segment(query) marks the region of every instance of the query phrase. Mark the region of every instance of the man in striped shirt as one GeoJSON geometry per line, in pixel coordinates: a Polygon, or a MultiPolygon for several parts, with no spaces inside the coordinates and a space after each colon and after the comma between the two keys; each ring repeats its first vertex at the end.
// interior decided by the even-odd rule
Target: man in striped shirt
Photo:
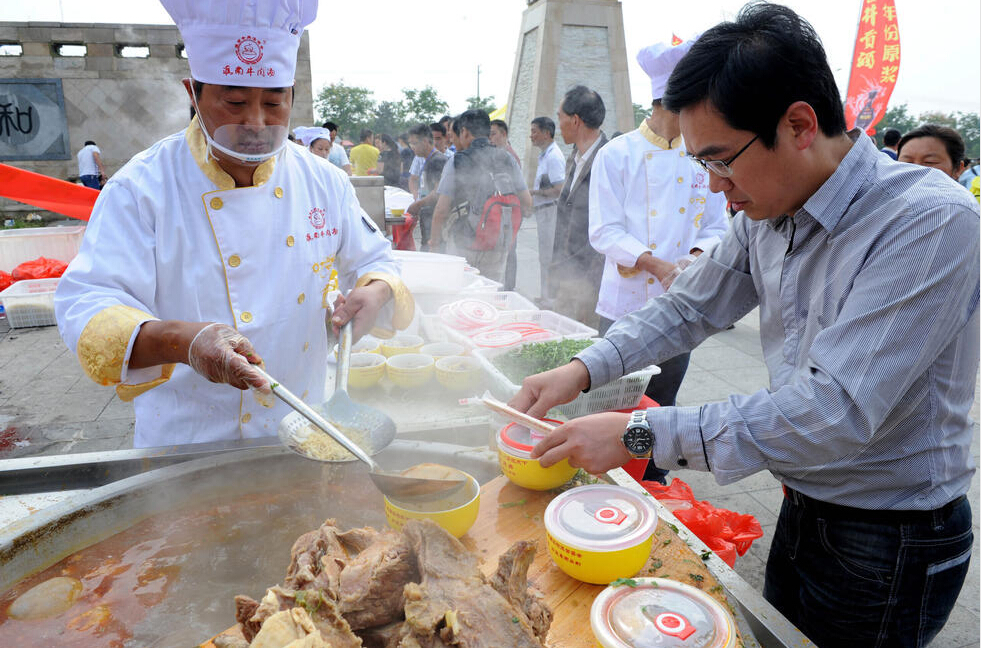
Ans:
{"type": "Polygon", "coordinates": [[[890,161],[862,131],[846,132],[840,97],[820,41],[811,26],[786,7],[763,4],[746,6],[734,22],[720,24],[704,34],[674,69],[663,104],[680,115],[681,130],[691,156],[711,173],[710,190],[724,193],[738,212],[725,239],[678,278],[668,292],[614,323],[605,337],[563,367],[527,379],[511,404],[536,416],[586,390],[689,350],[759,306],[763,352],[770,376],[770,389],[701,406],[653,408],[637,419],[613,412],[583,417],[558,428],[532,451],[545,467],[565,458],[591,472],[607,470],[641,454],[636,440],[651,436],[646,452],[659,468],[711,470],[721,485],[767,469],[784,484],[786,495],[771,546],[763,594],[820,647],[923,646],[936,636],[953,607],[967,571],[973,540],[970,506],[965,497],[973,475],[971,408],[979,364],[979,213],[972,199],[943,172],[890,161]]]}

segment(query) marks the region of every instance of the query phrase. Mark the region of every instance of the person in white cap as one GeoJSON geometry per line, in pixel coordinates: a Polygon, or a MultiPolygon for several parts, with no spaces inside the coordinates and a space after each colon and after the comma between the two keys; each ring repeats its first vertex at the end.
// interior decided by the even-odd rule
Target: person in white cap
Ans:
{"type": "Polygon", "coordinates": [[[325,159],[329,159],[329,155],[332,148],[329,130],[321,127],[298,127],[294,129],[294,134],[298,142],[309,149],[311,153],[325,159]]]}
{"type": "Polygon", "coordinates": [[[244,391],[250,387],[268,395],[269,385],[254,366],[263,363],[270,374],[295,393],[318,403],[324,398],[329,325],[335,328],[353,319],[356,336],[376,325],[389,331],[407,326],[413,315],[413,300],[399,278],[389,243],[362,211],[346,175],[328,162],[287,144],[297,52],[303,28],[316,17],[317,0],[162,0],[183,35],[193,79],[183,81],[196,115],[185,131],[166,137],[128,162],[108,183],[96,204],[79,254],[60,281],[54,302],[61,334],[93,381],[114,386],[121,400],[135,400],[135,446],[141,447],[272,436],[288,410],[280,403],[266,408],[244,391]],[[332,317],[328,293],[337,288],[348,296],[337,299],[332,317]]]}
{"type": "MultiPolygon", "coordinates": [[[[690,48],[693,40],[677,45],[655,44],[640,51],[636,59],[652,81],[652,114],[635,130],[616,138],[599,150],[594,161],[589,203],[589,235],[592,246],[606,257],[596,310],[601,317],[601,335],[605,333],[615,320],[639,309],[649,300],[664,293],[675,277],[701,253],[718,243],[728,228],[724,197],[710,192],[707,173],[688,160],[681,135],[678,116],[662,107],[660,100],[674,66],[690,48]]],[[[661,363],[661,374],[652,378],[646,394],[662,405],[673,405],[689,362],[689,354],[685,353],[661,363]]]]}

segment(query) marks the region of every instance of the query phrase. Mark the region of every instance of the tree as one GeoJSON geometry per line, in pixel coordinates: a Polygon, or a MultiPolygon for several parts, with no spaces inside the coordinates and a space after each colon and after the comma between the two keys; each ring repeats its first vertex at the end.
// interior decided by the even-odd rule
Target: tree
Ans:
{"type": "Polygon", "coordinates": [[[887,108],[886,113],[876,126],[876,140],[879,147],[883,146],[882,139],[886,130],[893,128],[897,130],[901,133],[906,133],[915,128],[918,124],[917,119],[909,113],[907,105],[904,103],[898,105],[894,105],[887,108]]]}
{"type": "Polygon", "coordinates": [[[410,126],[419,123],[432,123],[448,111],[448,104],[439,98],[436,90],[431,86],[427,86],[421,90],[403,89],[404,99],[402,103],[404,110],[405,126],[410,126]]]}
{"type": "Polygon", "coordinates": [[[339,132],[353,141],[358,139],[359,132],[362,128],[371,127],[376,118],[376,106],[372,96],[372,91],[364,87],[348,86],[341,81],[322,88],[315,101],[315,107],[320,121],[332,121],[338,125],[339,132]]]}
{"type": "Polygon", "coordinates": [[[394,137],[405,130],[406,120],[405,114],[406,112],[405,107],[402,102],[382,101],[378,105],[375,111],[375,118],[372,126],[372,130],[377,133],[386,133],[394,137]]]}
{"type": "Polygon", "coordinates": [[[467,98],[467,110],[476,109],[483,110],[489,114],[497,110],[497,107],[493,95],[482,97],[473,96],[467,98]]]}
{"type": "Polygon", "coordinates": [[[642,122],[650,115],[651,108],[639,104],[633,103],[633,108],[635,127],[639,127],[642,122]]]}
{"type": "Polygon", "coordinates": [[[887,129],[894,128],[904,134],[924,124],[933,124],[950,127],[957,131],[964,140],[966,156],[973,159],[979,157],[981,146],[981,118],[978,113],[967,113],[963,112],[947,113],[939,111],[930,111],[922,113],[915,117],[909,113],[908,106],[904,103],[888,108],[883,118],[876,126],[876,141],[882,147],[882,136],[887,129]]]}
{"type": "Polygon", "coordinates": [[[976,159],[981,158],[981,116],[977,113],[967,113],[959,111],[956,113],[956,125],[955,127],[964,139],[966,150],[966,156],[972,159],[976,159]]]}

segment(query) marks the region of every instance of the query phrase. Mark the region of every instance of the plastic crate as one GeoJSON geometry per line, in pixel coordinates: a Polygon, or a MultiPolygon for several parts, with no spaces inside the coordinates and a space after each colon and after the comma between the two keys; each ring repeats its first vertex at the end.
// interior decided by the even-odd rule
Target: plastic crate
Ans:
{"type": "Polygon", "coordinates": [[[47,258],[59,260],[68,263],[77,256],[84,234],[85,226],[74,226],[0,230],[0,270],[10,272],[17,266],[26,261],[30,261],[42,256],[47,258]]]}
{"type": "Polygon", "coordinates": [[[4,308],[9,326],[13,328],[48,326],[56,324],[54,305],[54,295],[59,281],[58,277],[51,279],[24,280],[16,282],[0,293],[0,301],[4,308]]]}
{"type": "Polygon", "coordinates": [[[438,293],[426,292],[412,293],[417,308],[427,315],[437,314],[441,306],[464,299],[478,299],[492,305],[501,311],[524,310],[538,310],[537,306],[527,298],[514,291],[504,291],[500,292],[490,292],[475,294],[438,293]]]}
{"type": "MultiPolygon", "coordinates": [[[[660,367],[652,365],[646,368],[626,375],[605,385],[592,389],[588,392],[580,395],[568,404],[556,406],[560,412],[569,418],[575,418],[594,413],[635,407],[640,403],[651,377],[660,373],[660,367]]],[[[509,399],[519,391],[521,384],[515,384],[494,365],[493,358],[524,345],[516,345],[515,347],[500,349],[475,349],[473,354],[488,376],[492,392],[503,400],[509,399]]]]}
{"type": "MultiPolygon", "coordinates": [[[[457,330],[447,325],[436,315],[436,325],[430,320],[430,327],[437,326],[442,328],[445,339],[462,344],[468,349],[482,348],[474,343],[471,335],[488,330],[492,330],[501,324],[515,322],[531,322],[555,334],[536,341],[546,341],[565,338],[570,339],[587,339],[597,336],[597,331],[565,316],[553,311],[531,310],[518,310],[516,311],[500,311],[497,322],[484,328],[474,330],[469,333],[457,330]]],[[[523,341],[519,341],[514,344],[503,348],[511,348],[522,345],[523,341]]],[[[475,295],[474,298],[483,299],[484,295],[475,295]]]]}

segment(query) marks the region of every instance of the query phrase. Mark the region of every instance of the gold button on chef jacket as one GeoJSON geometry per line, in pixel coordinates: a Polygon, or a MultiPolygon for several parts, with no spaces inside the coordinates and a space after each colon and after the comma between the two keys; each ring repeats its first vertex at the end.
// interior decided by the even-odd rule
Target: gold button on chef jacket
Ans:
{"type": "Polygon", "coordinates": [[[297,300],[298,293],[326,295],[334,269],[343,292],[377,278],[389,284],[396,299],[381,327],[404,328],[412,316],[412,299],[400,281],[389,242],[362,213],[347,176],[333,165],[290,143],[279,156],[256,167],[253,186],[240,188],[206,154],[205,143],[195,120],[186,131],[163,139],[125,165],[105,187],[91,217],[79,255],[62,278],[56,296],[56,311],[61,333],[91,379],[114,386],[122,399],[134,399],[136,417],[135,446],[142,447],[203,442],[275,435],[279,421],[290,411],[280,403],[268,409],[255,404],[251,393],[207,381],[184,364],[128,369],[132,344],[143,322],[153,319],[225,323],[250,339],[269,372],[295,393],[324,394],[327,363],[326,311],[320,299],[297,300]],[[307,354],[295,340],[309,340],[307,354]],[[288,235],[294,246],[282,245],[288,235]]]}
{"type": "Polygon", "coordinates": [[[596,311],[601,316],[614,320],[642,307],[648,300],[664,293],[662,285],[649,273],[635,270],[636,259],[646,251],[672,263],[695,247],[706,252],[718,243],[728,230],[724,195],[710,193],[708,186],[708,173],[692,164],[684,154],[684,143],[680,137],[670,142],[654,133],[643,121],[639,128],[613,140],[597,152],[590,181],[589,216],[590,244],[606,257],[596,311]]]}

